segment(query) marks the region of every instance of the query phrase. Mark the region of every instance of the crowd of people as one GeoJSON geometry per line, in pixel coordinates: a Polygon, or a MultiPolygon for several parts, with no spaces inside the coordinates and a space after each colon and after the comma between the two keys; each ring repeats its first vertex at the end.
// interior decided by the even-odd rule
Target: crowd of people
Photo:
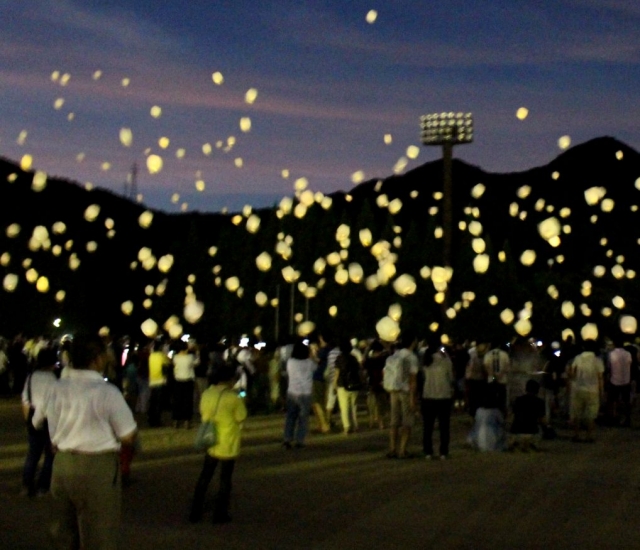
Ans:
{"type": "Polygon", "coordinates": [[[363,416],[371,429],[388,430],[389,442],[386,457],[397,460],[421,455],[410,452],[413,426],[422,419],[422,457],[446,460],[450,455],[451,413],[471,416],[466,445],[479,451],[536,450],[541,438],[554,438],[556,426],[572,426],[574,441],[594,441],[596,420],[612,425],[629,426],[638,375],[638,347],[609,339],[604,345],[587,340],[580,347],[571,340],[546,344],[521,338],[508,342],[442,343],[435,335],[422,341],[406,330],[395,344],[375,339],[359,341],[323,332],[272,346],[246,339],[201,345],[192,340],[174,341],[161,337],[139,344],[129,339],[79,335],[71,341],[53,342],[44,338],[0,340],[0,392],[6,395],[21,393],[29,445],[23,473],[23,492],[31,497],[52,491],[58,512],[53,534],[72,545],[82,536],[84,548],[114,548],[114,528],[119,520],[120,485],[128,482],[136,444],[137,422],[153,428],[165,425],[188,430],[195,420],[216,423],[217,441],[206,450],[202,471],[194,489],[189,520],[201,520],[207,489],[220,462],[220,484],[214,509],[214,522],[228,522],[232,475],[240,451],[241,427],[248,414],[285,413],[282,444],[286,451],[305,447],[313,415],[317,434],[341,432],[347,437],[359,430],[363,416]],[[436,422],[439,430],[439,453],[433,452],[436,422]],[[82,508],[81,529],[75,514],[82,508]]]}

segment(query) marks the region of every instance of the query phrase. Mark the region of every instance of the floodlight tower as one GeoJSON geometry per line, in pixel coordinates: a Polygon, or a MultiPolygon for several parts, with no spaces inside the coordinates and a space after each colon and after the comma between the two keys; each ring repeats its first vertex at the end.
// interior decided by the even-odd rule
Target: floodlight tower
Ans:
{"type": "MultiPolygon", "coordinates": [[[[443,152],[443,263],[445,268],[452,268],[453,209],[453,193],[452,170],[453,145],[471,143],[473,139],[473,118],[471,113],[463,113],[443,112],[424,115],[421,118],[421,139],[424,146],[434,146],[441,145],[443,152]]],[[[447,308],[449,292],[445,290],[445,299],[443,303],[443,315],[447,308]]],[[[444,314],[443,320],[447,318],[444,314]]]]}

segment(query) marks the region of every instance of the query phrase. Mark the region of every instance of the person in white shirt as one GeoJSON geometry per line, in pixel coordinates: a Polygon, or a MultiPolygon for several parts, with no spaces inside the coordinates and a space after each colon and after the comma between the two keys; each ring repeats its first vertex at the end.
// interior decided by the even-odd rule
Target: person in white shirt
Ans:
{"type": "Polygon", "coordinates": [[[317,362],[310,357],[310,348],[300,340],[294,344],[291,355],[287,362],[288,385],[286,407],[286,416],[283,446],[290,450],[295,438],[295,447],[302,448],[308,431],[308,422],[311,406],[312,394],[313,374],[317,367],[317,362]]]}
{"type": "Polygon", "coordinates": [[[173,358],[173,369],[175,382],[173,392],[173,407],[172,418],[174,427],[177,429],[182,421],[187,429],[191,427],[191,420],[193,415],[194,403],[194,395],[195,373],[196,357],[189,352],[186,342],[179,342],[178,352],[173,358]]]}
{"type": "Polygon", "coordinates": [[[121,480],[119,457],[120,445],[133,445],[138,430],[132,414],[119,390],[103,379],[102,373],[107,359],[104,344],[98,336],[76,335],[72,345],[71,356],[74,367],[68,379],[60,380],[51,386],[44,399],[44,405],[35,411],[33,425],[38,429],[46,418],[55,456],[51,486],[53,515],[51,531],[56,547],[98,550],[117,548],[120,529],[121,503],[121,480]]]}
{"type": "Polygon", "coordinates": [[[51,448],[51,441],[46,425],[37,431],[31,422],[36,410],[43,407],[45,396],[50,388],[57,380],[53,371],[57,365],[57,355],[55,349],[45,348],[38,353],[37,362],[37,370],[27,377],[22,394],[22,405],[24,417],[27,422],[28,442],[28,451],[23,470],[23,493],[31,497],[49,492],[50,487],[54,455],[51,448]],[[43,453],[45,459],[36,483],[36,476],[38,464],[43,453]]]}

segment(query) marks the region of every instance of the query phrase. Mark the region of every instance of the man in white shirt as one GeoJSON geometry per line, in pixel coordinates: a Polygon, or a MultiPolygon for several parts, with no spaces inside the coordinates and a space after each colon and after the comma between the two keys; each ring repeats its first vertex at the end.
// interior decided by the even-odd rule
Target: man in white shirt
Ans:
{"type": "Polygon", "coordinates": [[[615,347],[608,355],[610,378],[608,402],[608,416],[611,423],[618,422],[626,427],[630,427],[630,398],[632,357],[630,352],[623,348],[623,341],[617,340],[615,343],[615,347]],[[619,413],[623,415],[624,421],[618,418],[619,413]]]}
{"type": "Polygon", "coordinates": [[[33,425],[39,427],[46,418],[53,448],[56,453],[53,470],[51,491],[54,498],[52,532],[57,548],[81,548],[100,550],[117,548],[120,528],[121,500],[121,486],[119,456],[121,445],[133,445],[138,429],[130,410],[118,389],[103,380],[102,373],[107,359],[104,345],[100,337],[79,335],[73,341],[71,353],[74,368],[68,379],[62,380],[53,385],[45,398],[44,406],[34,414],[33,425]]]}

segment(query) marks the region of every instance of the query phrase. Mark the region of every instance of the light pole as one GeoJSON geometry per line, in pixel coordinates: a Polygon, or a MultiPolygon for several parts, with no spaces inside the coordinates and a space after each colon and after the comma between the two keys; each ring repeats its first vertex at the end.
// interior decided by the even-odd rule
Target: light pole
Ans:
{"type": "MultiPolygon", "coordinates": [[[[445,268],[452,268],[452,259],[453,211],[453,193],[452,170],[453,146],[459,144],[471,143],[473,139],[473,118],[471,113],[465,113],[441,112],[421,116],[421,139],[424,146],[442,146],[443,154],[443,263],[445,268]]],[[[445,299],[442,310],[446,312],[448,292],[445,292],[445,299]]]]}

